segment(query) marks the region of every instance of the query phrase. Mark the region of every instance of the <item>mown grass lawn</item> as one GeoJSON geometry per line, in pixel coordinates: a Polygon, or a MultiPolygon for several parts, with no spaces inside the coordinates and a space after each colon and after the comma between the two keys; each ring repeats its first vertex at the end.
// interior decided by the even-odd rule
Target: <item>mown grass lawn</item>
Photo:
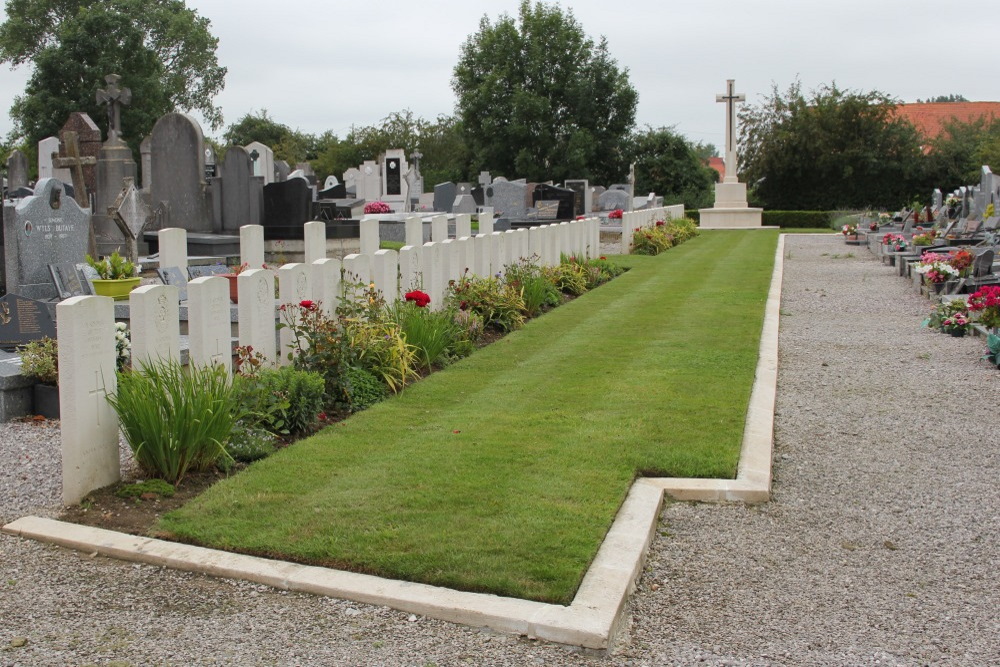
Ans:
{"type": "Polygon", "coordinates": [[[404,393],[286,449],[215,486],[183,508],[164,517],[157,530],[174,538],[224,549],[343,568],[460,589],[569,604],[635,476],[733,477],[736,470],[778,231],[710,231],[658,257],[620,257],[632,270],[610,283],[547,314],[478,353],[408,388],[404,393]]]}

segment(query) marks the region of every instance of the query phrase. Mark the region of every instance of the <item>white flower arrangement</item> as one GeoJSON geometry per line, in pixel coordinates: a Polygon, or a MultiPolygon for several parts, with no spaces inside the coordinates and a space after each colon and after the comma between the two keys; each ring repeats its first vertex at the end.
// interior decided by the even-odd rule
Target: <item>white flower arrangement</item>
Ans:
{"type": "Polygon", "coordinates": [[[122,370],[130,363],[131,351],[130,332],[127,325],[118,321],[115,325],[116,363],[118,371],[122,370]]]}

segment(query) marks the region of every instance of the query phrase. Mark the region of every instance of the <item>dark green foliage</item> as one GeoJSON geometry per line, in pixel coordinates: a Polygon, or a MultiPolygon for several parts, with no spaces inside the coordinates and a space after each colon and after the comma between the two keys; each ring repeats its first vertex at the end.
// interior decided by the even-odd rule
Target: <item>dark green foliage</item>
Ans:
{"type": "Polygon", "coordinates": [[[348,395],[351,412],[359,412],[385,399],[388,394],[388,390],[385,384],[372,372],[364,368],[350,367],[344,372],[344,384],[348,395]]]}
{"type": "Polygon", "coordinates": [[[930,141],[931,149],[925,159],[925,183],[927,192],[936,187],[944,192],[948,192],[962,185],[979,182],[981,167],[985,165],[993,165],[1000,169],[1000,119],[991,119],[979,118],[967,123],[956,121],[944,124],[942,134],[930,141]]]}
{"type": "Polygon", "coordinates": [[[538,316],[544,306],[554,306],[559,304],[561,300],[558,288],[543,272],[537,265],[523,258],[518,263],[506,266],[504,272],[506,282],[516,290],[520,290],[524,305],[524,314],[530,318],[538,316]]]}
{"type": "MultiPolygon", "coordinates": [[[[682,203],[693,208],[710,206],[714,200],[714,185],[718,173],[709,168],[698,154],[694,146],[682,136],[669,128],[657,128],[647,127],[645,131],[634,135],[630,151],[636,164],[636,193],[655,192],[663,196],[665,205],[682,203]]],[[[714,147],[701,147],[701,152],[714,151],[714,147]]]]}
{"type": "Polygon", "coordinates": [[[781,228],[811,228],[822,229],[829,228],[832,217],[830,211],[771,211],[765,210],[762,215],[762,224],[766,226],[777,226],[781,228]]]}
{"type": "Polygon", "coordinates": [[[263,369],[253,377],[240,377],[238,381],[240,398],[247,410],[257,416],[255,424],[277,435],[299,436],[313,432],[318,425],[318,416],[323,409],[325,385],[324,377],[319,374],[290,367],[281,367],[276,369],[263,369]]]}
{"type": "Polygon", "coordinates": [[[767,209],[816,210],[836,208],[894,208],[923,192],[921,140],[912,124],[894,114],[895,102],[882,92],[844,92],[834,84],[821,86],[807,98],[796,81],[783,95],[774,87],[770,96],[757,105],[747,105],[740,111],[741,161],[740,180],[751,186],[751,200],[767,209]]]}
{"type": "Polygon", "coordinates": [[[522,0],[517,19],[505,14],[492,23],[486,15],[481,20],[478,32],[470,36],[462,46],[459,61],[454,70],[452,86],[458,98],[457,106],[472,159],[473,171],[484,167],[505,175],[539,181],[584,178],[610,183],[621,180],[629,167],[625,147],[634,123],[638,94],[610,54],[604,38],[596,43],[586,36],[570,10],[554,5],[522,0]]]}
{"type": "Polygon", "coordinates": [[[255,141],[263,143],[273,149],[275,160],[284,160],[292,166],[309,158],[315,158],[317,140],[314,136],[291,129],[286,125],[278,122],[268,116],[267,110],[263,109],[259,113],[247,113],[238,121],[230,126],[224,134],[223,139],[226,145],[246,145],[255,141]]]}
{"type": "Polygon", "coordinates": [[[105,86],[104,76],[114,73],[123,77],[119,85],[132,89],[132,103],[122,113],[123,137],[134,150],[160,116],[175,109],[200,111],[214,127],[221,125],[221,111],[211,103],[223,86],[226,68],[219,66],[215,54],[218,40],[209,33],[210,22],[185,6],[183,0],[114,0],[99,3],[80,0],[6,0],[6,21],[0,25],[0,60],[16,65],[32,61],[34,68],[23,95],[16,98],[10,112],[19,134],[25,135],[29,145],[58,132],[72,111],[85,111],[107,133],[106,107],[96,104],[95,92],[105,86]]]}

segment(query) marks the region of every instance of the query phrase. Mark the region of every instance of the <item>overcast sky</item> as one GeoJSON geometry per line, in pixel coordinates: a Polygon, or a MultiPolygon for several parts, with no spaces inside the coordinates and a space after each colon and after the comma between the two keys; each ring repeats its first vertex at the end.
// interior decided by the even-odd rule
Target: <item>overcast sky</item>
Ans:
{"type": "MultiPolygon", "coordinates": [[[[776,84],[783,91],[798,77],[805,91],[835,80],[842,88],[883,91],[903,101],[955,93],[974,101],[1000,101],[999,83],[988,45],[1000,34],[1000,10],[990,2],[905,0],[578,0],[565,3],[590,37],[606,36],[612,56],[627,70],[639,96],[637,120],[640,125],[672,126],[692,140],[710,142],[723,150],[724,105],[715,103],[715,95],[724,91],[726,79],[733,78],[750,103],[758,101],[776,84]]],[[[349,3],[260,0],[188,0],[187,4],[209,19],[219,41],[218,58],[228,69],[225,89],[218,97],[227,125],[251,111],[265,109],[278,121],[311,134],[330,130],[343,137],[353,125],[371,125],[393,112],[408,109],[427,119],[454,112],[455,97],[449,84],[462,42],[476,31],[485,11],[492,20],[502,13],[517,14],[518,0],[496,0],[488,4],[454,0],[375,0],[349,3]]],[[[22,91],[30,70],[25,66],[16,70],[0,69],[0,134],[12,129],[6,113],[11,98],[22,91]]],[[[207,135],[220,136],[205,126],[207,135]]]]}

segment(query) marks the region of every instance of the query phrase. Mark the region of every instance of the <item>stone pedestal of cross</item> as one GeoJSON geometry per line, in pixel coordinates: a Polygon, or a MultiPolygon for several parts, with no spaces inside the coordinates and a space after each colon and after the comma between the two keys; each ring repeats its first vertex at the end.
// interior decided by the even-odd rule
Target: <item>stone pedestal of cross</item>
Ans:
{"type": "Polygon", "coordinates": [[[736,128],[736,103],[745,101],[745,95],[736,93],[734,80],[727,80],[727,93],[716,96],[716,102],[726,104],[725,176],[722,182],[715,185],[716,194],[714,206],[710,209],[700,209],[700,227],[705,228],[760,228],[762,219],[762,208],[749,208],[747,197],[747,185],[738,181],[738,162],[736,128]]]}
{"type": "Polygon", "coordinates": [[[724,183],[738,183],[738,165],[736,131],[736,117],[735,106],[736,102],[742,102],[746,99],[744,94],[738,94],[734,92],[735,87],[734,80],[727,80],[727,93],[716,96],[716,103],[726,103],[726,133],[725,156],[725,174],[724,183]]]}

